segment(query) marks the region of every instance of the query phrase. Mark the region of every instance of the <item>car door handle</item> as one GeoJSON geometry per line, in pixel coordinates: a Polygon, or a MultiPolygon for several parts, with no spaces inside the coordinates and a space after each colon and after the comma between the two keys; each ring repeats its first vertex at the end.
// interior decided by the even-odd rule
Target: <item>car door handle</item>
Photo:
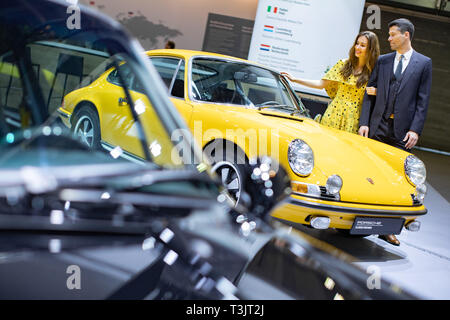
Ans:
{"type": "Polygon", "coordinates": [[[120,97],[118,100],[118,102],[119,106],[123,106],[128,105],[128,102],[126,98],[120,97]]]}

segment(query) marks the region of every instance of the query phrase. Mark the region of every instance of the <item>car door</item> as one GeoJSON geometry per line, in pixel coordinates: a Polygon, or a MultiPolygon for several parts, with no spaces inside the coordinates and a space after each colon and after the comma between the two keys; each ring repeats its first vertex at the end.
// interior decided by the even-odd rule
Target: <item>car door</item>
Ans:
{"type": "Polygon", "coordinates": [[[254,116],[254,110],[249,111],[243,107],[244,102],[240,100],[241,98],[233,80],[229,75],[225,76],[222,71],[228,62],[219,60],[200,57],[202,58],[195,58],[190,65],[189,87],[191,91],[189,98],[193,106],[193,112],[191,118],[191,129],[197,142],[203,147],[213,139],[222,138],[233,141],[240,145],[244,146],[249,134],[256,132],[254,128],[251,128],[252,123],[248,121],[244,121],[244,116],[251,118],[254,116]]]}
{"type": "MultiPolygon", "coordinates": [[[[173,145],[170,134],[165,128],[159,116],[147,97],[142,83],[135,77],[133,77],[130,93],[133,103],[135,112],[141,124],[147,140],[149,152],[153,162],[162,166],[170,166],[181,162],[181,160],[172,148],[173,145]]],[[[129,150],[137,156],[144,157],[142,145],[137,145],[135,150],[129,150]]]]}
{"type": "MultiPolygon", "coordinates": [[[[137,137],[137,133],[134,127],[135,122],[131,113],[126,96],[119,77],[119,71],[114,68],[106,77],[102,84],[101,92],[98,96],[103,111],[101,115],[102,129],[102,141],[112,146],[119,146],[123,149],[135,154],[138,152],[139,144],[139,140],[137,137]]],[[[126,87],[130,88],[133,80],[133,74],[127,64],[123,64],[119,68],[126,87]]]]}
{"type": "MultiPolygon", "coordinates": [[[[142,142],[139,136],[139,129],[133,115],[130,110],[130,105],[120,81],[118,71],[114,70],[108,75],[103,83],[102,94],[100,95],[103,105],[108,107],[103,109],[103,122],[106,126],[102,128],[102,139],[112,148],[119,146],[128,156],[141,158],[145,158],[142,142]]],[[[161,165],[171,163],[172,150],[166,150],[167,146],[171,146],[170,138],[167,133],[153,107],[143,92],[143,88],[127,64],[123,64],[118,68],[131,97],[135,115],[139,118],[149,145],[147,147],[154,162],[161,165]]]]}

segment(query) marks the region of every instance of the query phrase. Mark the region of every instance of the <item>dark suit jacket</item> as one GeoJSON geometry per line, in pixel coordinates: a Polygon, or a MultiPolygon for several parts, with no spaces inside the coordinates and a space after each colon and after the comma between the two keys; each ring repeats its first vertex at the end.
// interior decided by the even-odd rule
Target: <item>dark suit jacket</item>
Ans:
{"type": "MultiPolygon", "coordinates": [[[[395,138],[402,141],[408,131],[413,131],[420,135],[422,132],[427,112],[430,94],[432,74],[432,64],[431,59],[413,50],[410,62],[403,73],[403,77],[399,88],[394,110],[394,126],[395,138]]],[[[394,61],[396,53],[393,52],[379,57],[369,80],[367,87],[373,86],[377,88],[377,93],[376,97],[365,94],[362,107],[359,126],[369,126],[369,137],[373,137],[379,125],[387,104],[389,85],[390,80],[393,76],[393,71],[394,61]]]]}

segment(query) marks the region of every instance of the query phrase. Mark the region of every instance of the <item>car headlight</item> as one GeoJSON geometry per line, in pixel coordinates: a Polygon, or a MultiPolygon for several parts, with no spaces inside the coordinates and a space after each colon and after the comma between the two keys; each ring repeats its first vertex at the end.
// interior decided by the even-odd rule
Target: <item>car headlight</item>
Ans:
{"type": "Polygon", "coordinates": [[[418,158],[415,156],[411,155],[406,158],[405,163],[405,172],[409,180],[415,187],[424,183],[426,179],[426,169],[424,163],[418,158]]]}
{"type": "Polygon", "coordinates": [[[300,139],[294,139],[290,144],[288,150],[288,161],[291,168],[295,173],[301,176],[308,176],[312,172],[314,165],[314,157],[313,152],[311,148],[307,143],[300,139]]]}

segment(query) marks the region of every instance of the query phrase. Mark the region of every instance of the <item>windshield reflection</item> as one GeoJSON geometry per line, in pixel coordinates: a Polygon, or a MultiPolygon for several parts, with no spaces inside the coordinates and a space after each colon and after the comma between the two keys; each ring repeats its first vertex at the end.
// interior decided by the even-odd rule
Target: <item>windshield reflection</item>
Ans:
{"type": "Polygon", "coordinates": [[[299,114],[306,115],[306,109],[295,94],[288,84],[279,74],[261,67],[251,65],[232,61],[217,60],[202,58],[197,58],[192,61],[191,80],[191,84],[192,96],[194,100],[211,103],[241,105],[261,110],[268,108],[281,110],[294,114],[299,114]]]}
{"type": "MultiPolygon", "coordinates": [[[[83,26],[79,31],[66,28],[66,6],[52,4],[52,10],[45,11],[44,4],[34,11],[38,16],[34,17],[22,7],[15,12],[14,19],[5,15],[1,23],[16,34],[12,37],[7,32],[0,35],[0,211],[9,212],[13,206],[20,212],[64,210],[61,195],[69,189],[84,189],[98,200],[106,207],[104,199],[119,206],[131,195],[117,195],[121,192],[209,199],[215,199],[217,188],[208,178],[205,166],[199,166],[201,157],[181,119],[175,112],[165,93],[163,84],[148,60],[143,57],[142,48],[126,36],[121,30],[98,18],[87,14],[82,16],[83,26]],[[103,195],[111,190],[111,196],[106,199],[95,195],[103,195]],[[172,141],[172,134],[177,131],[178,142],[172,141]],[[33,206],[43,200],[45,205],[33,206]],[[140,176],[152,178],[138,180],[140,176]],[[17,18],[24,23],[17,24],[17,18]]],[[[153,201],[140,198],[132,200],[142,205],[153,201]]],[[[172,198],[163,200],[172,205],[177,202],[172,198]]]]}

